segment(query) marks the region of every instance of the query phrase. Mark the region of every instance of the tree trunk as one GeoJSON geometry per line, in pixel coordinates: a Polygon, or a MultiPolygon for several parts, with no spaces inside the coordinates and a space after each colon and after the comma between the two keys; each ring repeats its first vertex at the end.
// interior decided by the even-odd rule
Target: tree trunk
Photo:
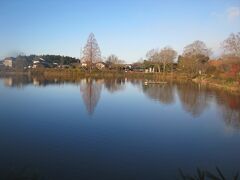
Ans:
{"type": "Polygon", "coordinates": [[[158,72],[161,72],[160,65],[156,66],[158,67],[158,72]]]}

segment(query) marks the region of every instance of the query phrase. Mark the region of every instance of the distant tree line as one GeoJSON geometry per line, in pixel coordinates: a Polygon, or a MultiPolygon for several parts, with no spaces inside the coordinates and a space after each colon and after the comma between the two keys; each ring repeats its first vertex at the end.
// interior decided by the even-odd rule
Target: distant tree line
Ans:
{"type": "Polygon", "coordinates": [[[235,34],[233,33],[221,43],[223,53],[218,59],[211,59],[212,52],[203,41],[197,40],[184,47],[182,54],[177,54],[176,50],[169,46],[164,47],[160,49],[152,49],[147,52],[145,59],[131,64],[127,64],[122,60],[113,54],[105,58],[102,58],[100,48],[93,33],[89,35],[87,42],[83,50],[83,56],[80,60],[72,57],[56,55],[29,55],[31,56],[19,55],[14,62],[14,67],[17,69],[23,69],[30,66],[33,66],[34,62],[41,61],[40,65],[47,68],[62,67],[80,67],[82,71],[91,72],[99,67],[96,64],[101,63],[99,70],[112,71],[130,71],[156,73],[165,73],[169,72],[184,73],[191,77],[195,77],[199,75],[210,75],[214,77],[232,78],[235,80],[240,80],[240,32],[235,34]]]}
{"type": "Polygon", "coordinates": [[[30,55],[28,56],[24,55],[20,55],[18,56],[17,56],[14,62],[14,68],[20,70],[28,67],[33,65],[34,61],[38,61],[40,60],[44,61],[43,66],[44,67],[52,68],[53,67],[67,65],[71,65],[79,62],[79,59],[73,58],[73,57],[57,55],[30,55]]]}
{"type": "Polygon", "coordinates": [[[177,56],[177,52],[170,47],[165,47],[161,49],[153,49],[147,52],[145,60],[142,60],[133,64],[133,66],[137,67],[140,69],[151,69],[151,72],[181,72],[193,77],[199,75],[208,74],[212,74],[213,76],[235,78],[240,79],[240,32],[235,34],[231,34],[228,38],[221,43],[221,46],[223,51],[222,55],[218,58],[213,60],[210,59],[212,52],[203,41],[197,40],[188,45],[184,47],[182,54],[177,56]]]}

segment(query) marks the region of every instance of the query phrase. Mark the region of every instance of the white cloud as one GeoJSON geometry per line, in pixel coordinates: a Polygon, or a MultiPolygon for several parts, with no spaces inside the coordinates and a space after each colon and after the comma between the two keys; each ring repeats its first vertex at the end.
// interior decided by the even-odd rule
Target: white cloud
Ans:
{"type": "Polygon", "coordinates": [[[239,18],[240,20],[240,7],[235,6],[227,8],[224,12],[213,12],[210,14],[211,16],[221,20],[228,20],[230,22],[234,22],[238,20],[239,18]]]}
{"type": "Polygon", "coordinates": [[[227,16],[230,21],[234,21],[240,17],[240,7],[231,7],[227,9],[227,16]]]}

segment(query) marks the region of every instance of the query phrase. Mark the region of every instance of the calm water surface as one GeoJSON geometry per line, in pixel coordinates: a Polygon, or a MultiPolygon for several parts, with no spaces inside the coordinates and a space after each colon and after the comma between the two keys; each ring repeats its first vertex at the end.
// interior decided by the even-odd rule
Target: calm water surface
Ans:
{"type": "Polygon", "coordinates": [[[144,179],[148,180],[171,179],[178,177],[178,169],[180,168],[189,173],[193,172],[198,167],[205,169],[214,170],[215,166],[219,166],[228,175],[240,170],[240,96],[232,95],[224,92],[208,89],[196,84],[186,83],[150,84],[146,86],[139,80],[117,79],[84,79],[72,82],[61,81],[57,79],[51,80],[38,79],[37,78],[4,78],[0,80],[0,177],[5,178],[11,174],[31,173],[35,172],[46,179],[83,180],[92,179],[144,179]]]}

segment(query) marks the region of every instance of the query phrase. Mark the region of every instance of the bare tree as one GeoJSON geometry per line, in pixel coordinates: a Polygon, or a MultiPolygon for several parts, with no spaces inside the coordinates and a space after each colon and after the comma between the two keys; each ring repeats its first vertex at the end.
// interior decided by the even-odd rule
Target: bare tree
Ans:
{"type": "Polygon", "coordinates": [[[170,47],[164,47],[159,53],[159,59],[160,61],[163,65],[163,70],[165,73],[166,67],[169,64],[173,64],[175,57],[176,59],[177,53],[174,49],[173,49],[170,47]]]}
{"type": "Polygon", "coordinates": [[[112,54],[113,55],[108,56],[106,60],[106,64],[111,68],[117,68],[121,66],[123,63],[124,65],[124,61],[119,59],[116,55],[112,54]]]}
{"type": "Polygon", "coordinates": [[[149,50],[146,55],[146,57],[148,60],[149,61],[155,66],[157,66],[158,72],[159,72],[161,71],[160,66],[159,50],[157,49],[151,49],[153,50],[149,50]]]}
{"type": "Polygon", "coordinates": [[[106,63],[113,64],[120,64],[124,63],[124,61],[119,59],[116,55],[112,54],[113,55],[108,56],[106,62],[106,63]]]}
{"type": "Polygon", "coordinates": [[[159,59],[158,54],[159,50],[157,49],[152,49],[148,51],[146,55],[147,59],[151,61],[158,61],[158,57],[159,59]]]}
{"type": "Polygon", "coordinates": [[[234,33],[230,34],[230,36],[225,40],[224,41],[222,44],[222,46],[224,50],[224,54],[234,56],[240,57],[240,32],[239,32],[235,34],[234,33]]]}
{"type": "Polygon", "coordinates": [[[190,73],[190,75],[194,75],[197,73],[202,73],[202,71],[206,69],[206,63],[209,59],[210,53],[211,55],[211,50],[208,48],[207,47],[204,42],[200,41],[195,41],[191,44],[187,45],[184,49],[183,56],[182,55],[179,59],[179,65],[181,69],[185,71],[190,73]]]}
{"type": "Polygon", "coordinates": [[[164,73],[166,69],[167,64],[173,63],[173,62],[177,55],[177,52],[171,48],[169,47],[165,47],[159,51],[158,49],[153,49],[147,52],[146,56],[149,61],[150,61],[157,66],[158,72],[161,72],[161,65],[163,68],[164,73]]]}
{"type": "Polygon", "coordinates": [[[203,55],[207,57],[209,57],[211,53],[211,50],[208,48],[207,47],[205,43],[201,41],[197,40],[192,43],[188,45],[184,48],[183,56],[194,56],[203,55]]]}
{"type": "Polygon", "coordinates": [[[98,62],[101,61],[101,52],[96,39],[95,38],[94,34],[92,32],[89,36],[86,44],[83,51],[83,61],[86,62],[90,72],[91,72],[93,65],[93,64],[98,62]]]}

